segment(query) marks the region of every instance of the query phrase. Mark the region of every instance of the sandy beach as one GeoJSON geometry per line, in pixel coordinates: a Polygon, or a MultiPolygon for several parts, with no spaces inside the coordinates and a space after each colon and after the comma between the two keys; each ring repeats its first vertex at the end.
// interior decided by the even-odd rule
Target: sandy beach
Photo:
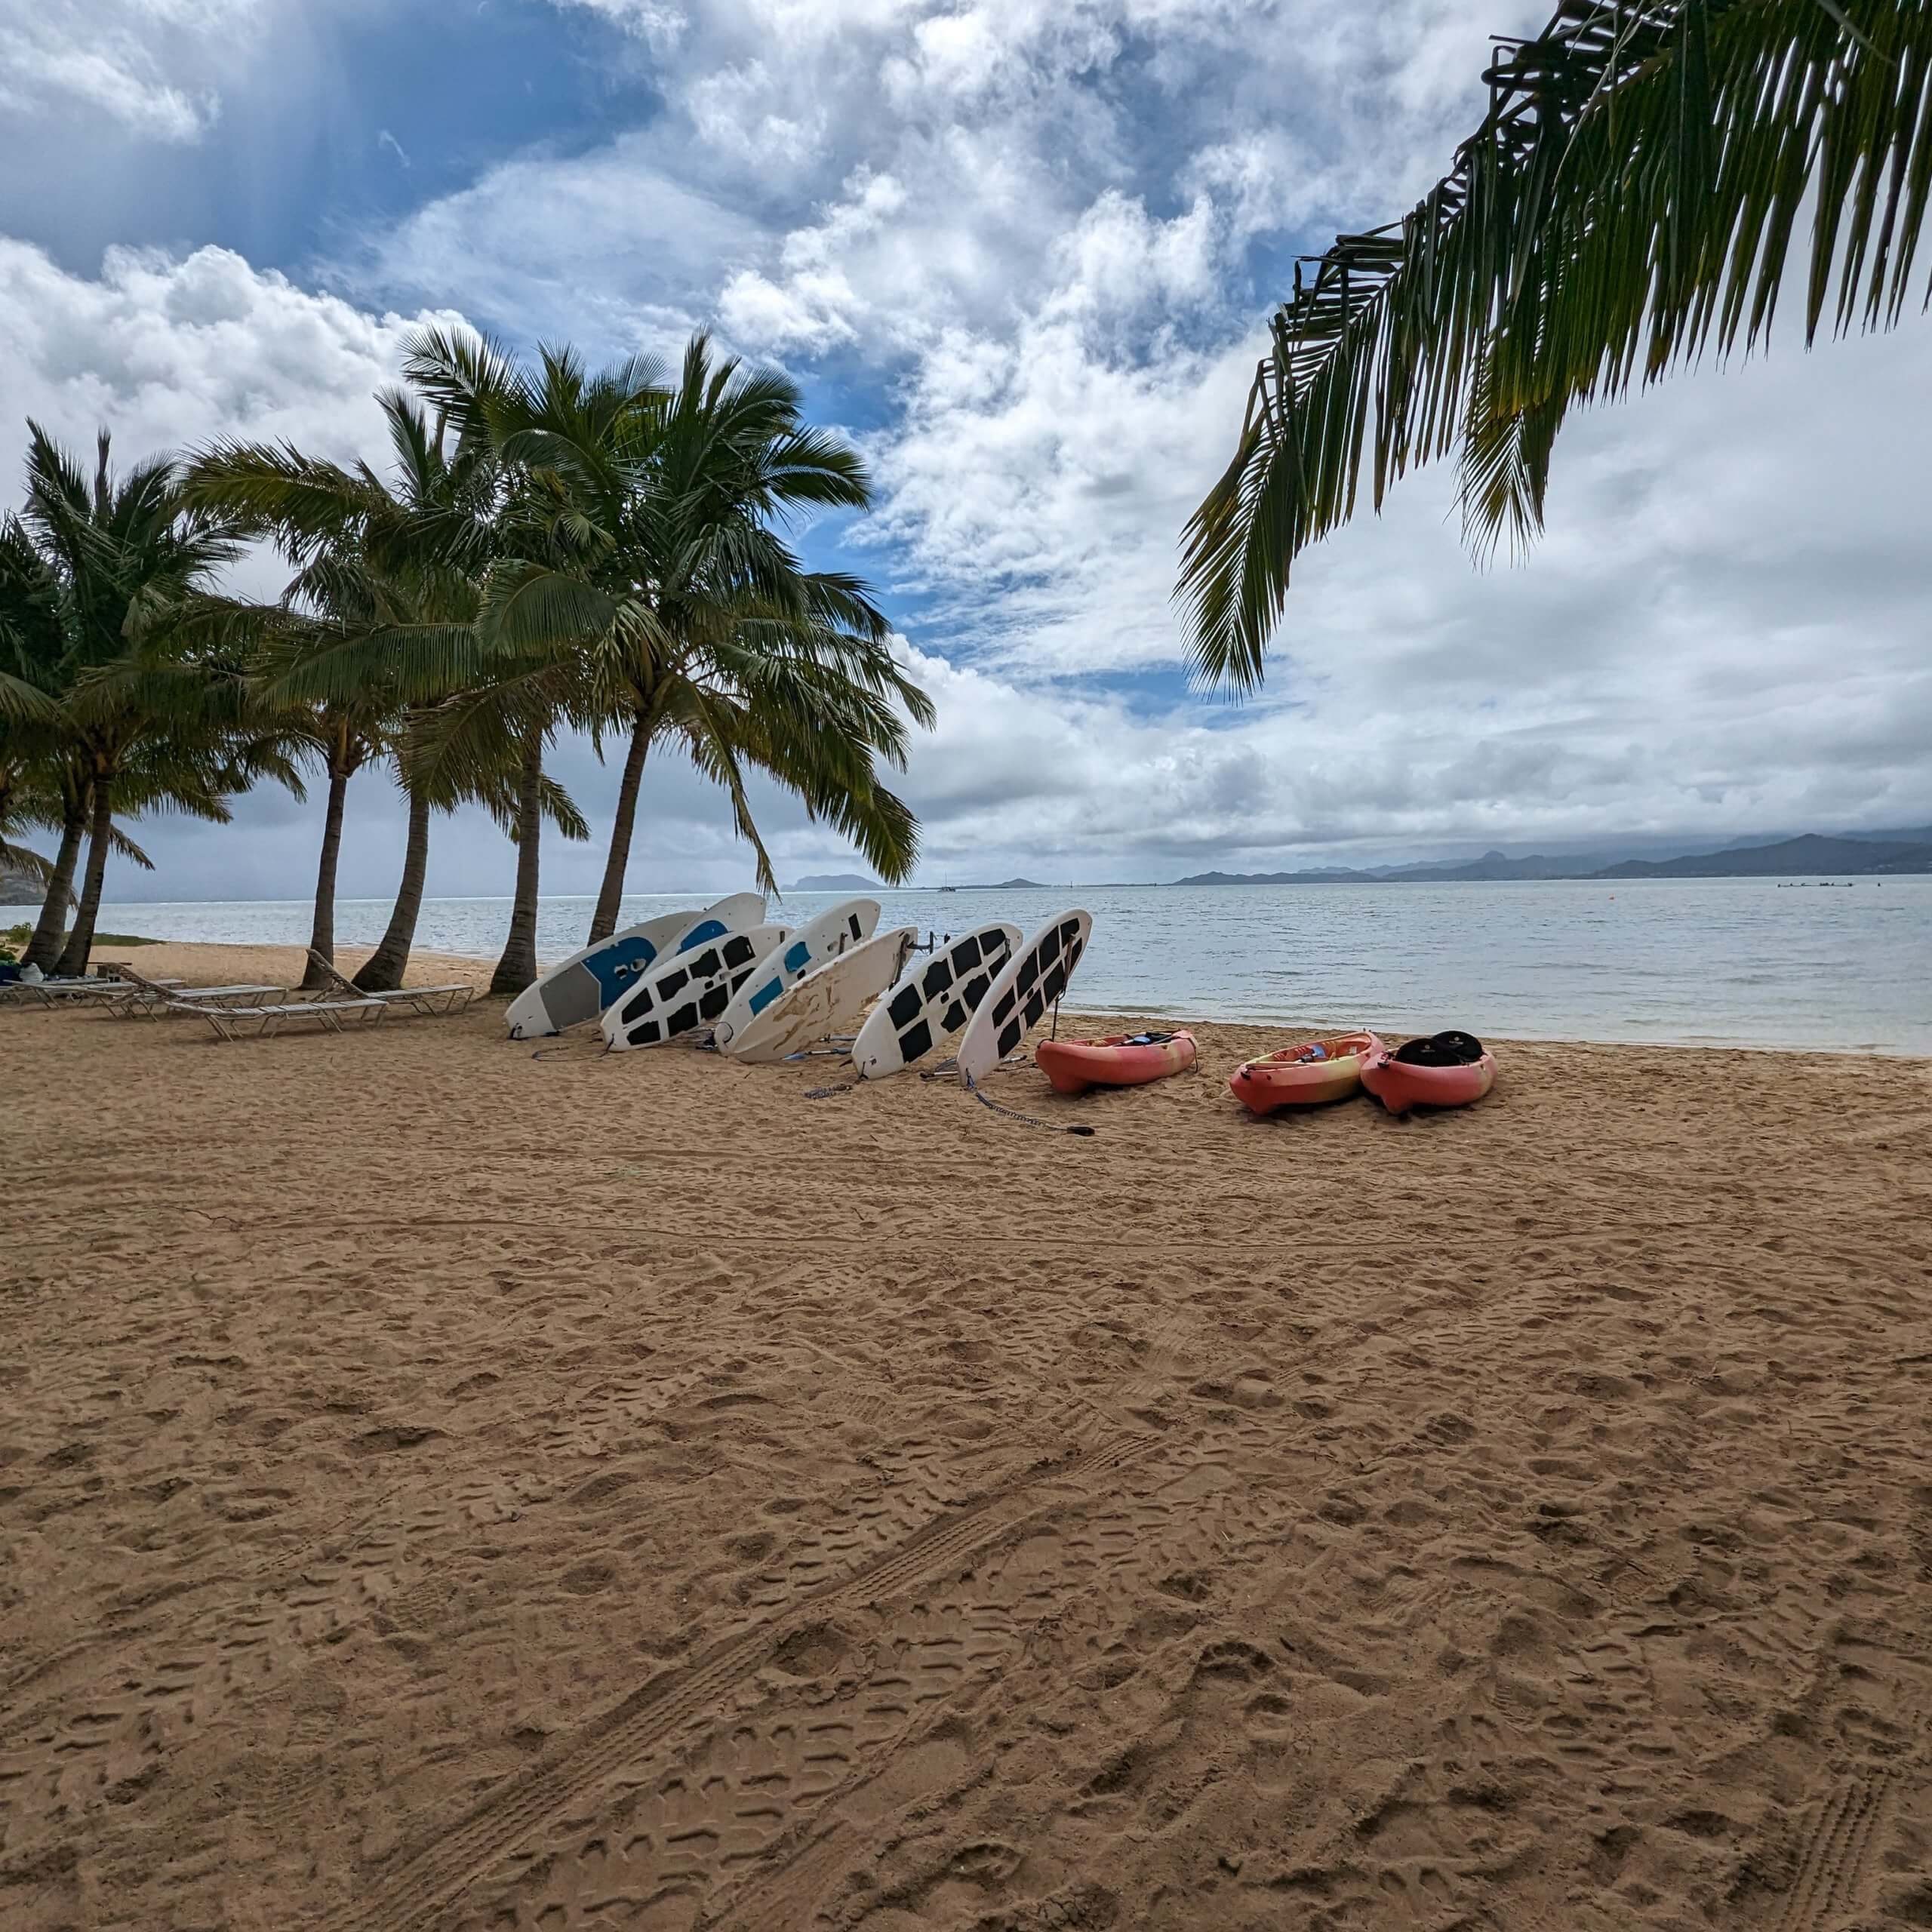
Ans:
{"type": "MultiPolygon", "coordinates": [[[[223,1046],[198,1023],[0,1012],[8,1169],[0,1236],[0,1920],[13,1932],[82,1928],[1866,1928],[1932,1924],[1932,1064],[1736,1052],[1499,1044],[1499,1088],[1475,1110],[1398,1124],[1367,1103],[1257,1123],[1228,1097],[1226,1072],[1281,1031],[1203,1026],[1199,1073],[1126,1094],[1060,1100],[1032,1069],[999,1076],[996,1097],[1078,1138],[995,1115],[953,1085],[906,1078],[845,1093],[834,1063],[754,1069],[682,1051],[600,1057],[594,1032],[533,1051],[481,1003],[464,1017],[223,1046]]],[[[295,953],[168,945],[125,955],[192,981],[291,978],[295,953]]],[[[488,968],[419,958],[419,983],[488,968]]]]}

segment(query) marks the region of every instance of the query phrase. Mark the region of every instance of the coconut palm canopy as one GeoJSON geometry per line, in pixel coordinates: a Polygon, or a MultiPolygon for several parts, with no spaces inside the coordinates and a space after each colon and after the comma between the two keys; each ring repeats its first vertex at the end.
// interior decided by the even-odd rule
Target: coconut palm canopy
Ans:
{"type": "Polygon", "coordinates": [[[782,534],[784,525],[821,509],[863,509],[871,494],[866,466],[841,440],[808,423],[797,386],[781,373],[715,357],[702,332],[691,340],[675,383],[641,356],[594,371],[568,346],[541,346],[528,363],[481,335],[429,327],[410,337],[405,371],[414,393],[384,393],[396,482],[278,446],[229,441],[205,450],[186,473],[185,501],[251,535],[272,537],[298,572],[280,607],[222,608],[220,619],[251,638],[254,687],[270,706],[296,707],[330,780],[310,951],[332,957],[335,876],[347,784],[372,759],[392,758],[411,797],[411,836],[390,934],[358,983],[397,983],[423,894],[431,808],[472,798],[488,805],[519,848],[511,929],[496,989],[515,992],[534,977],[540,823],[546,817],[574,838],[589,829],[543,766],[547,749],[566,730],[629,740],[591,940],[617,925],[646,755],[654,743],[673,744],[723,790],[764,887],[776,890],[776,872],[752,815],[746,779],[761,772],[847,836],[884,878],[903,878],[918,854],[917,822],[880,773],[904,767],[912,730],[934,722],[931,703],[897,663],[888,623],[858,579],[806,569],[782,534]]]}
{"type": "Polygon", "coordinates": [[[1497,45],[1488,112],[1440,182],[1401,220],[1337,241],[1297,265],[1294,295],[1275,314],[1233,459],[1186,525],[1177,594],[1200,679],[1240,693],[1259,685],[1299,555],[1353,515],[1366,485],[1374,506],[1411,466],[1454,456],[1466,540],[1484,559],[1505,537],[1520,552],[1541,531],[1553,443],[1574,407],[1618,398],[1700,358],[1761,348],[1788,285],[1801,285],[1804,337],[1890,327],[1929,297],[1915,269],[1932,180],[1932,0],[1565,0],[1540,35],[1497,45]]]}

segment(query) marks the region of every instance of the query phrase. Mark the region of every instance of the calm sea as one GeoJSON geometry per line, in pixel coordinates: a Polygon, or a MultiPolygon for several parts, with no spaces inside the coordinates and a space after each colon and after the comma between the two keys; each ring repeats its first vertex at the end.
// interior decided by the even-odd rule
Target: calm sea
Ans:
{"type": "MultiPolygon", "coordinates": [[[[1241,1020],[1305,1019],[1429,1030],[1451,1026],[1497,1036],[1799,1047],[1932,1054],[1932,878],[1901,878],[1834,888],[1755,880],[1268,887],[1060,888],[1000,893],[923,890],[881,892],[884,922],[954,934],[986,918],[1006,918],[1028,931],[1069,903],[1094,915],[1094,941],[1078,974],[1071,1002],[1091,1011],[1241,1020]]],[[[305,943],[311,911],[306,902],[117,905],[103,909],[102,927],[163,937],[274,944],[305,943]]],[[[508,928],[507,900],[431,900],[423,907],[417,941],[426,950],[494,958],[508,928]]],[[[543,903],[539,951],[553,959],[582,944],[592,901],[556,897],[543,903]]],[[[387,921],[387,901],[344,900],[337,906],[337,934],[345,943],[374,943],[387,921]]],[[[695,901],[678,895],[628,898],[626,919],[639,919],[695,901]]],[[[777,916],[800,922],[835,896],[792,894],[777,916]]]]}

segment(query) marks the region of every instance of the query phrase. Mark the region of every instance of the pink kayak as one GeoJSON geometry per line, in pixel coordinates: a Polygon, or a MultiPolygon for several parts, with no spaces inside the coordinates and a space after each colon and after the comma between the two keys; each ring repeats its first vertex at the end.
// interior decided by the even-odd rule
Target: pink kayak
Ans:
{"type": "Polygon", "coordinates": [[[1386,1048],[1365,1059],[1361,1070],[1361,1084],[1392,1114],[1401,1115],[1417,1106],[1446,1108],[1466,1106],[1486,1096],[1494,1086],[1496,1069],[1494,1057],[1471,1035],[1449,1032],[1411,1041],[1393,1051],[1386,1048]]]}
{"type": "Polygon", "coordinates": [[[1130,1086],[1149,1083],[1187,1069],[1195,1063],[1197,1046],[1192,1034],[1184,1032],[1115,1035],[1095,1040],[1046,1041],[1035,1048],[1035,1060],[1057,1092],[1074,1095],[1095,1086],[1130,1086]]]}

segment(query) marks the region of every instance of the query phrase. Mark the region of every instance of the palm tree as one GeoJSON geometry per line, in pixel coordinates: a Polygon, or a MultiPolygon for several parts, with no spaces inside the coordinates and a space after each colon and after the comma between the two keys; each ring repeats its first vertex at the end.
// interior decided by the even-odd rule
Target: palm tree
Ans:
{"type": "MultiPolygon", "coordinates": [[[[348,698],[305,702],[301,696],[304,672],[315,657],[382,620],[371,601],[344,595],[349,585],[337,584],[322,591],[308,573],[309,623],[266,632],[254,662],[261,698],[272,707],[288,709],[291,730],[321,765],[326,780],[325,804],[303,990],[322,990],[332,983],[321,961],[334,962],[337,881],[348,785],[363,766],[389,752],[396,708],[394,691],[380,681],[364,681],[348,698]]],[[[294,598],[304,597],[304,588],[291,587],[294,598]]]]}
{"type": "Polygon", "coordinates": [[[37,423],[30,422],[26,505],[7,539],[6,605],[17,648],[29,630],[34,673],[18,681],[32,688],[29,724],[61,801],[63,838],[29,960],[51,965],[82,842],[87,852],[73,927],[59,953],[58,971],[85,971],[110,853],[123,846],[114,817],[170,803],[218,818],[226,816],[222,798],[263,774],[288,776],[285,756],[272,740],[251,734],[236,664],[202,651],[193,640],[214,573],[239,551],[234,530],[182,504],[180,466],[169,457],[151,458],[115,480],[107,432],[100,432],[92,482],[37,423]]]}
{"type": "Polygon", "coordinates": [[[1340,238],[1309,268],[1275,317],[1234,459],[1187,525],[1178,591],[1200,675],[1240,691],[1257,686],[1297,556],[1353,514],[1366,453],[1375,506],[1411,466],[1457,454],[1466,534],[1481,557],[1507,531],[1519,549],[1540,533],[1553,441],[1572,406],[1619,398],[1704,353],[1761,346],[1788,274],[1804,266],[1805,337],[1893,326],[1909,300],[1915,247],[1932,192],[1932,0],[1565,0],[1541,35],[1504,45],[1487,75],[1491,106],[1445,177],[1398,223],[1340,238]],[[1809,205],[1809,259],[1792,243],[1809,205]]]}
{"type": "Polygon", "coordinates": [[[378,398],[389,426],[394,481],[386,481],[364,463],[349,470],[282,446],[220,444],[197,457],[185,487],[190,503],[232,515],[251,534],[273,535],[297,569],[278,621],[263,611],[259,675],[269,701],[306,707],[330,780],[311,948],[332,962],[334,881],[348,780],[374,757],[392,758],[409,806],[401,881],[389,927],[377,950],[355,977],[365,990],[389,990],[402,983],[425,887],[432,812],[454,804],[420,752],[423,731],[438,702],[478,674],[470,631],[499,493],[487,448],[449,452],[441,423],[432,426],[412,399],[392,391],[378,398]]]}
{"type": "Polygon", "coordinates": [[[641,776],[652,745],[672,742],[725,788],[766,886],[777,884],[745,791],[747,769],[763,770],[846,832],[886,878],[905,877],[917,856],[912,814],[877,780],[875,759],[904,763],[906,716],[930,726],[931,703],[893,660],[887,623],[854,579],[804,571],[771,521],[814,506],[860,507],[870,500],[864,466],[836,440],[805,426],[797,389],[783,376],[715,360],[702,334],[688,348],[677,389],[667,394],[653,365],[635,358],[593,377],[569,349],[544,349],[531,374],[495,382],[479,411],[465,341],[426,331],[413,342],[408,373],[439,407],[481,425],[519,480],[507,521],[506,558],[492,571],[481,626],[487,645],[518,657],[571,656],[583,663],[593,732],[614,724],[629,741],[592,940],[608,935],[618,918],[641,776]]]}
{"type": "Polygon", "coordinates": [[[64,652],[57,581],[16,518],[0,520],[0,860],[35,879],[44,889],[43,918],[50,903],[61,931],[88,817],[85,798],[69,797],[57,696],[64,652]],[[60,832],[59,856],[50,861],[17,842],[23,835],[38,829],[60,832]]]}

